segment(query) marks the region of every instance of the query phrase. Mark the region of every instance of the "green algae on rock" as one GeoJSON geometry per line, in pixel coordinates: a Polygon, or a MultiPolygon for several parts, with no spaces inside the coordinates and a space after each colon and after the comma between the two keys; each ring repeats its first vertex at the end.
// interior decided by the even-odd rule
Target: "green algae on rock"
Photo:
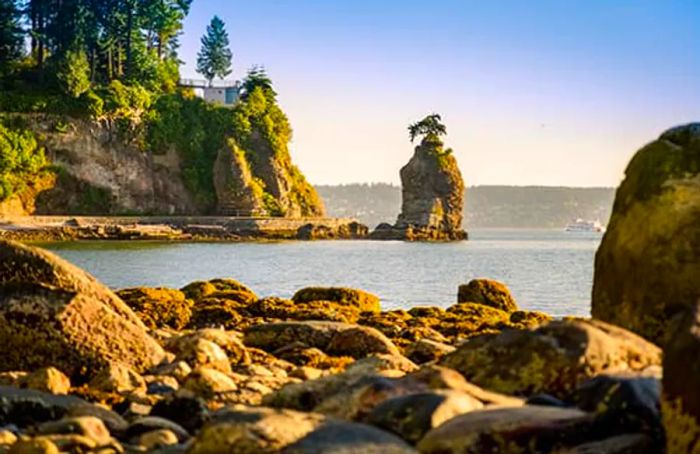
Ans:
{"type": "Polygon", "coordinates": [[[668,334],[667,323],[674,315],[693,305],[700,296],[700,192],[700,122],[670,129],[637,152],[627,167],[624,180],[617,191],[612,215],[606,232],[596,255],[594,283],[592,295],[592,315],[596,318],[625,327],[658,344],[663,344],[668,334]]]}

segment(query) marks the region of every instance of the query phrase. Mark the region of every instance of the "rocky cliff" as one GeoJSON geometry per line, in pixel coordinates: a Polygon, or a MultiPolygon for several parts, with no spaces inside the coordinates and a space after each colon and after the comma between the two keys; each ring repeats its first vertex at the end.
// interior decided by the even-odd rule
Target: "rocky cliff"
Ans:
{"type": "Polygon", "coordinates": [[[37,154],[42,148],[50,165],[41,177],[29,178],[25,185],[8,197],[0,197],[0,216],[36,214],[166,214],[199,214],[250,215],[294,217],[324,215],[323,206],[314,189],[291,161],[287,147],[292,133],[286,118],[274,101],[260,97],[241,103],[232,109],[210,105],[199,99],[176,94],[163,96],[136,122],[127,124],[111,121],[42,114],[6,114],[0,120],[16,130],[30,133],[38,143],[37,154]]]}
{"type": "Polygon", "coordinates": [[[462,228],[462,212],[464,204],[464,184],[461,173],[451,150],[445,150],[442,142],[436,137],[428,136],[416,148],[413,156],[400,172],[402,187],[402,208],[395,225],[381,224],[373,233],[373,237],[379,239],[436,240],[460,240],[466,238],[466,233],[462,228]]]}

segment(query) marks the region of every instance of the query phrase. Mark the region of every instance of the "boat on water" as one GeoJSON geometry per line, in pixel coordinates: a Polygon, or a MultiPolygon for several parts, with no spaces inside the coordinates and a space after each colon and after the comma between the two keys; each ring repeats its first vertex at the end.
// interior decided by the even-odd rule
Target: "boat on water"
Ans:
{"type": "Polygon", "coordinates": [[[568,232],[605,232],[605,227],[597,220],[594,221],[578,218],[567,225],[565,229],[568,232]]]}

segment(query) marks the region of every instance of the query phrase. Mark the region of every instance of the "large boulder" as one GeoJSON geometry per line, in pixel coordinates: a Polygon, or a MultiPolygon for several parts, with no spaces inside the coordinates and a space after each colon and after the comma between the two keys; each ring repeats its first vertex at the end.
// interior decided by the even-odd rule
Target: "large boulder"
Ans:
{"type": "Polygon", "coordinates": [[[508,288],[504,284],[497,281],[486,279],[474,279],[467,284],[459,286],[457,301],[458,303],[465,302],[478,303],[508,312],[513,312],[518,310],[517,305],[508,288]]]}
{"type": "Polygon", "coordinates": [[[152,288],[139,287],[119,290],[117,294],[129,307],[133,309],[149,329],[158,329],[168,327],[178,330],[186,326],[191,316],[192,301],[186,298],[182,291],[165,288],[152,288]]]}
{"type": "Polygon", "coordinates": [[[149,336],[144,325],[125,303],[111,291],[85,272],[49,252],[10,241],[0,241],[0,343],[3,347],[0,353],[0,370],[29,370],[53,365],[73,378],[86,378],[113,362],[121,363],[142,372],[158,364],[164,357],[164,352],[155,340],[149,336]]]}
{"type": "Polygon", "coordinates": [[[674,321],[669,328],[674,334],[667,344],[664,350],[661,409],[667,444],[666,449],[668,453],[700,453],[700,386],[700,363],[697,359],[700,354],[700,300],[693,309],[674,321]]]}
{"type": "Polygon", "coordinates": [[[415,148],[413,156],[400,171],[402,186],[402,208],[394,227],[386,225],[376,229],[371,236],[376,239],[439,240],[459,240],[466,239],[466,233],[462,228],[464,197],[464,183],[457,162],[450,149],[445,150],[442,142],[437,136],[429,135],[415,148]]]}
{"type": "Polygon", "coordinates": [[[700,185],[700,122],[667,130],[657,139],[639,150],[627,167],[625,179],[618,188],[609,225],[596,255],[592,305],[592,317],[627,328],[658,344],[663,344],[667,335],[666,324],[675,314],[693,305],[700,296],[700,185]]]}
{"type": "Polygon", "coordinates": [[[293,444],[283,450],[283,454],[355,454],[359,453],[368,454],[417,454],[417,451],[395,435],[364,424],[330,421],[323,424],[293,444]]]}
{"type": "Polygon", "coordinates": [[[368,327],[335,322],[306,321],[304,322],[285,322],[255,325],[246,330],[244,341],[246,345],[272,351],[282,348],[296,342],[301,342],[307,346],[317,348],[331,355],[361,358],[373,353],[400,355],[399,350],[389,339],[376,329],[368,327]]]}
{"type": "Polygon", "coordinates": [[[486,334],[469,339],[454,352],[443,357],[439,364],[458,370],[470,381],[479,386],[507,394],[529,395],[544,392],[560,397],[566,396],[585,380],[603,372],[615,372],[641,370],[661,363],[661,352],[659,348],[638,336],[623,329],[596,320],[568,319],[551,322],[533,330],[506,330],[497,334],[486,334]]]}
{"type": "Polygon", "coordinates": [[[559,448],[573,446],[588,440],[594,425],[592,416],[579,410],[536,406],[525,406],[513,408],[477,410],[453,418],[427,433],[418,444],[419,451],[424,454],[478,454],[488,452],[552,452],[559,448]]]}

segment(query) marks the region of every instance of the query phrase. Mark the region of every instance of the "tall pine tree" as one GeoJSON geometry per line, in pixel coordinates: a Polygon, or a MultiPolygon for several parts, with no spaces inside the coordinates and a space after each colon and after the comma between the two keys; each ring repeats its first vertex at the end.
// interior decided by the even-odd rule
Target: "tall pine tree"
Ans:
{"type": "Polygon", "coordinates": [[[231,73],[231,66],[232,54],[229,48],[229,41],[224,22],[218,16],[214,16],[210,24],[207,28],[207,33],[201,38],[202,47],[198,54],[197,63],[197,71],[205,77],[209,83],[216,77],[223,79],[231,73]]]}
{"type": "Polygon", "coordinates": [[[11,62],[17,59],[22,55],[23,43],[23,39],[22,30],[20,26],[20,13],[17,7],[15,0],[0,0],[0,75],[8,69],[11,62]]]}

